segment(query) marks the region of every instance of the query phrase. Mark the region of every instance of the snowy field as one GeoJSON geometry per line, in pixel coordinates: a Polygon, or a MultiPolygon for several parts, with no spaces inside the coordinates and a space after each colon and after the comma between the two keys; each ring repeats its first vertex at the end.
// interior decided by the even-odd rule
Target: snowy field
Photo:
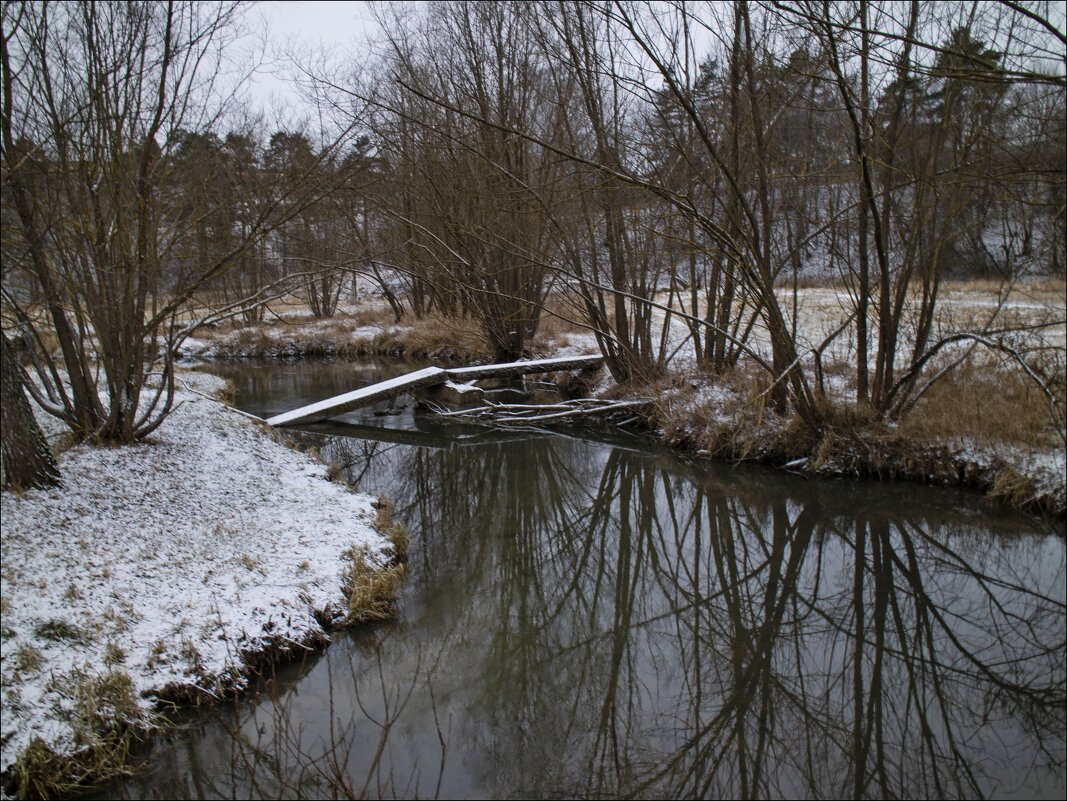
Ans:
{"type": "MultiPolygon", "coordinates": [[[[993,291],[959,285],[943,289],[939,298],[932,340],[960,332],[998,331],[1016,327],[1028,347],[1048,346],[1063,349],[1067,344],[1067,299],[1060,288],[1018,286],[1004,299],[993,291]]],[[[840,287],[800,288],[797,293],[796,326],[798,350],[803,353],[818,347],[848,319],[853,310],[853,303],[845,289],[840,287]]],[[[694,361],[691,347],[687,345],[689,330],[682,318],[672,317],[668,338],[667,353],[677,353],[671,365],[674,370],[690,369],[694,361]]],[[[855,365],[854,327],[848,326],[829,343],[824,354],[824,361],[855,365]]],[[[912,343],[910,336],[918,313],[914,298],[906,306],[897,358],[898,368],[906,365],[912,343]]],[[[771,352],[769,336],[761,321],[756,322],[748,345],[768,359],[771,352]]],[[[777,293],[788,324],[792,325],[793,302],[792,291],[780,288],[777,293]]],[[[656,310],[653,314],[657,334],[662,325],[663,311],[656,310]]],[[[665,292],[656,299],[667,306],[669,297],[665,292]]],[[[677,298],[673,307],[679,308],[677,298]]]]}
{"type": "Polygon", "coordinates": [[[2,754],[0,770],[6,771],[36,737],[58,754],[70,753],[93,736],[87,729],[112,714],[151,721],[157,693],[186,689],[212,694],[244,685],[247,657],[322,640],[322,623],[343,618],[342,553],[353,546],[365,546],[371,559],[385,562],[386,541],[373,527],[373,500],[328,480],[325,466],[272,440],[252,420],[188,389],[211,393],[223,388],[222,380],[199,373],[184,373],[179,407],[145,444],[120,448],[74,447],[59,458],[63,487],[2,495],[2,754]],[[120,694],[132,699],[132,708],[122,708],[120,694]]]}

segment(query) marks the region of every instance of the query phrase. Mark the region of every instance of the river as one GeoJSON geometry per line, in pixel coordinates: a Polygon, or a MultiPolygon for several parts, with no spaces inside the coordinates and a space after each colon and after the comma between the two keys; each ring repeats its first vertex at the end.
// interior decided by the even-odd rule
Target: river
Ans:
{"type": "MultiPolygon", "coordinates": [[[[362,491],[387,497],[412,534],[407,577],[396,622],[336,635],[330,648],[275,669],[238,702],[185,715],[180,725],[153,743],[138,774],[103,794],[154,797],[371,796],[510,797],[1065,797],[1065,547],[1057,524],[995,509],[977,494],[908,484],[810,480],[777,469],[688,461],[637,438],[498,431],[444,423],[399,401],[309,428],[306,437],[362,491]]],[[[265,417],[409,368],[333,363],[214,366],[237,385],[236,406],[265,417]]]]}

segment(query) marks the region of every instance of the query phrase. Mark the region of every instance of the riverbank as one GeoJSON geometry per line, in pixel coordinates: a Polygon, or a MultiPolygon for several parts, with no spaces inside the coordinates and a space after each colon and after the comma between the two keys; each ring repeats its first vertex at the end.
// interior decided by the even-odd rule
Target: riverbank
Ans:
{"type": "Polygon", "coordinates": [[[183,373],[177,408],[145,443],[118,449],[78,445],[60,455],[61,488],[2,493],[2,749],[0,767],[6,787],[22,796],[62,793],[81,782],[119,770],[133,737],[166,723],[163,711],[171,702],[219,698],[244,688],[256,664],[325,643],[329,629],[360,616],[349,604],[390,562],[393,545],[377,528],[375,501],[329,480],[326,466],[277,442],[258,423],[215,400],[226,387],[222,380],[202,373],[183,373]]]}
{"type": "Polygon", "coordinates": [[[471,322],[453,323],[433,316],[403,324],[386,322],[383,318],[385,309],[371,308],[370,314],[347,306],[338,317],[320,320],[309,319],[303,316],[274,315],[271,322],[258,324],[225,324],[217,327],[201,329],[196,336],[186,339],[181,348],[182,357],[210,360],[388,357],[401,359],[464,363],[487,360],[491,354],[471,322]]]}
{"type": "MultiPolygon", "coordinates": [[[[817,478],[872,478],[976,489],[1001,506],[1062,519],[1067,518],[1067,454],[1052,430],[1014,432],[990,410],[985,421],[972,409],[968,392],[949,393],[939,414],[916,414],[895,425],[858,414],[845,404],[819,437],[812,434],[795,415],[778,416],[763,403],[752,403],[758,385],[751,372],[739,371],[712,384],[698,375],[675,375],[642,389],[622,391],[621,395],[640,394],[657,398],[645,425],[656,438],[692,457],[767,464],[817,478]]],[[[1009,406],[1003,413],[1021,425],[1039,400],[1012,398],[1007,389],[1014,377],[992,373],[983,377],[983,383],[1001,383],[999,401],[1009,406]]]]}
{"type": "MultiPolygon", "coordinates": [[[[361,487],[394,500],[397,516],[411,526],[410,577],[403,587],[402,624],[337,637],[326,652],[272,673],[269,687],[203,716],[153,749],[146,771],[108,792],[113,797],[419,797],[694,797],[701,788],[673,782],[685,772],[715,780],[714,794],[730,798],[744,791],[734,767],[754,746],[728,734],[738,726],[756,733],[766,710],[737,677],[761,670],[790,696],[788,712],[768,734],[785,758],[769,761],[760,785],[790,796],[847,795],[857,759],[850,738],[832,734],[852,726],[855,664],[861,663],[863,699],[918,699],[892,707],[908,714],[872,715],[872,735],[889,755],[907,755],[884,795],[1055,797],[1062,780],[1064,541],[1054,521],[998,509],[975,493],[892,481],[806,480],[785,470],[685,458],[645,437],[469,428],[399,403],[364,409],[298,435],[361,487]],[[616,723],[602,711],[619,698],[627,708],[618,718],[620,771],[596,769],[616,723]],[[947,754],[929,748],[922,720],[937,719],[965,750],[947,754]],[[738,668],[736,644],[758,636],[772,660],[759,655],[738,668]],[[723,731],[706,726],[725,705],[737,710],[723,731]],[[934,670],[940,690],[908,681],[934,670]],[[806,745],[821,738],[831,750],[812,754],[806,745]],[[918,789],[912,776],[934,777],[918,789]],[[767,605],[768,585],[779,601],[767,605]]],[[[239,407],[261,416],[392,376],[399,365],[308,361],[215,366],[234,384],[239,407]]]]}

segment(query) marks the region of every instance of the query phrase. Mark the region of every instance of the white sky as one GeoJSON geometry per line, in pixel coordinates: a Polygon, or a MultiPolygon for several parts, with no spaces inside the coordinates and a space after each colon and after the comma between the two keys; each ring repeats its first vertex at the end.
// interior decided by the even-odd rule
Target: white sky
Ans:
{"type": "Polygon", "coordinates": [[[373,16],[367,3],[356,0],[351,1],[295,0],[267,0],[256,5],[254,10],[262,15],[270,26],[270,34],[275,41],[282,41],[291,37],[310,43],[322,43],[328,46],[348,45],[365,39],[367,27],[373,24],[373,16]]]}
{"type": "Polygon", "coordinates": [[[255,74],[249,97],[258,105],[287,107],[299,102],[299,96],[292,87],[283,55],[287,51],[307,52],[314,59],[324,58],[331,59],[349,55],[357,59],[368,52],[369,42],[376,29],[372,9],[367,2],[340,0],[264,0],[249,10],[248,18],[251,25],[265,29],[267,40],[266,64],[255,74]]]}

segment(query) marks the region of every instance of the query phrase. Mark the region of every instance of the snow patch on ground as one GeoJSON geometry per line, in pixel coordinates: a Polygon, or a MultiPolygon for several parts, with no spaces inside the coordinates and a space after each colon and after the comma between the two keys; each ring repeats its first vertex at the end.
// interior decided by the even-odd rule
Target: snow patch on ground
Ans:
{"type": "MultiPolygon", "coordinates": [[[[71,721],[76,702],[69,688],[87,676],[103,676],[109,667],[129,675],[143,713],[151,714],[154,694],[181,685],[215,693],[220,685],[241,688],[246,655],[324,636],[320,621],[342,617],[342,553],[352,546],[365,547],[371,559],[384,563],[386,542],[373,528],[372,499],[328,481],[325,466],[270,439],[254,422],[219,403],[182,388],[178,394],[179,406],[145,444],[119,448],[76,446],[61,456],[62,488],[2,493],[2,580],[3,615],[1,771],[6,771],[35,737],[58,753],[70,753],[77,747],[71,721]]],[[[183,384],[202,393],[217,392],[225,382],[202,373],[184,373],[183,384]]]]}
{"type": "Polygon", "coordinates": [[[593,333],[583,333],[570,332],[565,335],[565,344],[561,342],[552,347],[547,355],[553,357],[581,356],[600,352],[599,345],[593,333]]]}
{"type": "Polygon", "coordinates": [[[1055,448],[1037,449],[1018,444],[1000,443],[983,443],[965,441],[960,443],[957,457],[990,470],[1000,463],[1008,465],[1019,474],[1028,478],[1033,482],[1035,495],[1057,498],[1061,506],[1067,498],[1067,451],[1055,448]]]}
{"type": "Polygon", "coordinates": [[[704,376],[692,375],[683,386],[664,390],[661,396],[662,400],[668,404],[672,412],[678,419],[691,421],[686,433],[694,440],[700,439],[703,433],[699,427],[707,422],[723,425],[732,424],[735,420],[740,399],[734,391],[728,387],[712,383],[704,376]]]}

